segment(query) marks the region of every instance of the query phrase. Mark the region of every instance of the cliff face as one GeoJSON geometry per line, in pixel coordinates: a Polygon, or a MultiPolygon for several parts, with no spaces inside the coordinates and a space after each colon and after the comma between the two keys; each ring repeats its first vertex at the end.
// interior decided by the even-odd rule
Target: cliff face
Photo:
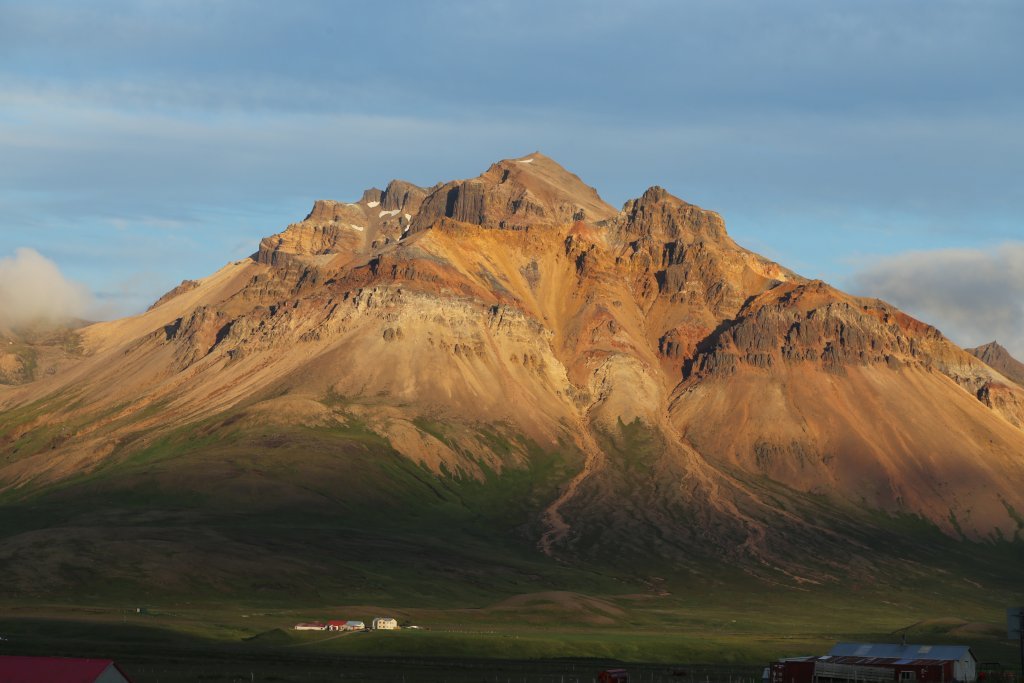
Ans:
{"type": "MultiPolygon", "coordinates": [[[[524,533],[540,552],[565,558],[602,554],[610,540],[683,563],[696,547],[716,546],[735,560],[786,568],[788,549],[803,541],[842,545],[837,535],[798,509],[809,492],[841,509],[919,516],[953,538],[1014,538],[1020,529],[1014,510],[1024,510],[1024,391],[920,321],[881,301],[854,298],[822,282],[808,280],[734,243],[718,214],[693,206],[655,186],[616,212],[578,178],[541,154],[496,163],[479,177],[422,188],[397,180],[353,203],[318,201],[305,219],[260,242],[258,253],[203,280],[177,288],[139,317],[91,326],[82,332],[82,359],[65,370],[0,395],[5,414],[0,489],[39,490],[102,466],[113,467],[174,430],[283,429],[301,425],[312,434],[358,425],[439,481],[451,477],[483,482],[547,462],[573,463],[557,489],[534,501],[524,533]],[[59,427],[65,436],[50,449],[30,434],[59,427]]],[[[284,496],[281,482],[267,482],[264,500],[284,496]]],[[[366,473],[345,470],[343,481],[359,481],[366,473]]]]}

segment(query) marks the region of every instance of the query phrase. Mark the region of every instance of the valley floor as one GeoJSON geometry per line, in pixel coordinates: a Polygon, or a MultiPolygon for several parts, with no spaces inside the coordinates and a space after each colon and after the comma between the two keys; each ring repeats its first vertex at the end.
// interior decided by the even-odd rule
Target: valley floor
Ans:
{"type": "Polygon", "coordinates": [[[898,642],[904,628],[909,642],[969,644],[980,661],[1016,665],[1016,644],[1005,640],[1002,611],[995,606],[953,600],[922,604],[921,599],[884,601],[828,595],[704,595],[684,598],[651,594],[591,596],[566,591],[518,595],[487,606],[452,609],[391,607],[379,605],[341,605],[310,607],[174,604],[138,606],[0,604],[0,654],[48,655],[113,658],[137,683],[207,680],[307,681],[312,680],[382,681],[523,681],[529,683],[583,683],[594,680],[600,670],[621,665],[629,670],[632,681],[658,681],[742,683],[759,681],[762,666],[779,657],[822,653],[838,641],[898,642]],[[298,632],[291,629],[298,621],[350,618],[366,621],[385,614],[423,629],[357,633],[342,637],[326,632],[298,632]]]}

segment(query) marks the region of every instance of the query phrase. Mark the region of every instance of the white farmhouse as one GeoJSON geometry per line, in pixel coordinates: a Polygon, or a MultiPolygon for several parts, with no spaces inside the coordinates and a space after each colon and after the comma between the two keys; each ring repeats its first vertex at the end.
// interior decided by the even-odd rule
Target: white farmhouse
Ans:
{"type": "Polygon", "coordinates": [[[398,624],[396,619],[388,617],[379,617],[372,620],[372,628],[375,630],[394,630],[398,629],[398,624]]]}

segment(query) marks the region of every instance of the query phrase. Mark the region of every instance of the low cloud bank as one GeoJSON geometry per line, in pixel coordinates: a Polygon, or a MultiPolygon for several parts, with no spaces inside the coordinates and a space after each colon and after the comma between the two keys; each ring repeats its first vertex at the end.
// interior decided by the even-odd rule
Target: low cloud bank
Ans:
{"type": "Polygon", "coordinates": [[[56,264],[33,249],[19,247],[13,257],[0,259],[0,329],[18,329],[37,324],[56,324],[83,317],[93,301],[87,287],[66,279],[56,264]]]}
{"type": "Polygon", "coordinates": [[[988,250],[956,249],[910,252],[886,258],[856,273],[850,280],[850,289],[857,294],[881,298],[935,326],[961,346],[972,347],[996,339],[1019,359],[1024,358],[1024,242],[1010,242],[988,250]]]}

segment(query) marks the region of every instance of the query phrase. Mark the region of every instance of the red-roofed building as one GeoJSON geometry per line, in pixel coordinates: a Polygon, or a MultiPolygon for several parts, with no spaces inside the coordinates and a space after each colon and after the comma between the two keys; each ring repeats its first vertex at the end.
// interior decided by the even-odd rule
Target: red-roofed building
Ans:
{"type": "Polygon", "coordinates": [[[977,661],[968,645],[924,645],[853,643],[839,643],[826,655],[783,659],[771,665],[769,683],[928,683],[974,683],[976,679],[977,661]]]}
{"type": "Polygon", "coordinates": [[[111,659],[87,659],[52,657],[6,656],[0,656],[0,683],[131,683],[131,681],[111,659]]]}

